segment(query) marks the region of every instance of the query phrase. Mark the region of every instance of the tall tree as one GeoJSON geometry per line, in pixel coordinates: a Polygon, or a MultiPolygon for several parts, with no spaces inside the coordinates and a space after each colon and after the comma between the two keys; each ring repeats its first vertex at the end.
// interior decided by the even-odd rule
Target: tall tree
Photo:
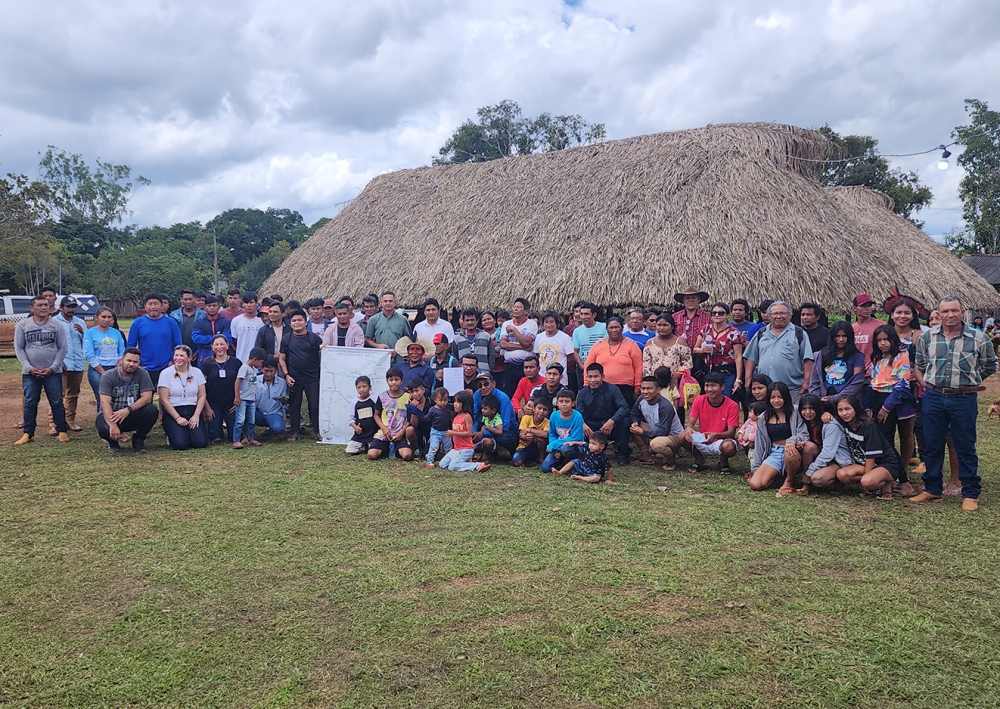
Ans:
{"type": "Polygon", "coordinates": [[[265,211],[258,209],[237,209],[228,210],[215,217],[204,226],[209,233],[214,233],[218,241],[220,254],[224,248],[232,254],[235,268],[239,268],[265,253],[279,241],[286,241],[294,249],[309,235],[309,227],[305,225],[302,216],[294,210],[269,208],[265,211]]]}
{"type": "Polygon", "coordinates": [[[121,222],[133,213],[128,209],[128,203],[138,186],[151,184],[148,179],[140,175],[133,178],[131,168],[127,165],[115,165],[109,162],[95,161],[95,170],[91,169],[80,154],[68,154],[63,150],[50,145],[40,161],[41,183],[46,186],[46,204],[57,218],[101,225],[107,227],[121,222]]]}
{"type": "Polygon", "coordinates": [[[900,169],[891,167],[887,159],[878,153],[878,142],[874,137],[853,135],[841,136],[825,124],[818,131],[829,139],[832,145],[831,161],[818,164],[816,175],[821,184],[828,186],[864,186],[882,192],[894,200],[894,212],[914,223],[920,229],[924,223],[915,218],[916,213],[933,199],[931,190],[920,183],[916,172],[905,172],[900,169]]]}
{"type": "Polygon", "coordinates": [[[965,102],[965,109],[970,118],[970,124],[957,127],[951,135],[965,148],[956,161],[965,169],[965,175],[960,183],[959,193],[963,203],[963,215],[966,225],[964,248],[968,253],[1000,253],[1000,112],[990,110],[986,102],[968,98],[965,102]]]}
{"type": "Polygon", "coordinates": [[[478,123],[469,120],[462,123],[439,151],[439,156],[433,159],[433,164],[438,165],[488,161],[510,156],[561,150],[569,147],[601,141],[607,137],[604,123],[590,123],[578,115],[553,116],[548,113],[542,113],[536,118],[524,117],[518,103],[510,100],[505,100],[494,106],[488,106],[477,109],[478,123]]]}

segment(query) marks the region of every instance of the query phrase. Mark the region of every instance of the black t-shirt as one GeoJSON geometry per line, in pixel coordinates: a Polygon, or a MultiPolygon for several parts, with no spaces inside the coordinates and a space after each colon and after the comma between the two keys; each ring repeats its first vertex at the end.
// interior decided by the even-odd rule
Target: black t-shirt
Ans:
{"type": "Polygon", "coordinates": [[[180,326],[182,338],[182,342],[193,350],[197,350],[193,342],[192,335],[194,328],[197,311],[190,316],[181,313],[182,316],[180,326]]]}
{"type": "Polygon", "coordinates": [[[862,422],[856,431],[845,426],[845,439],[854,464],[864,465],[867,458],[873,458],[876,465],[893,469],[896,458],[895,452],[872,420],[868,419],[862,422]]]}
{"type": "Polygon", "coordinates": [[[347,327],[342,328],[338,324],[337,329],[337,346],[342,347],[346,346],[346,336],[348,332],[349,328],[347,327]]]}
{"type": "Polygon", "coordinates": [[[229,356],[225,363],[220,365],[213,357],[202,362],[199,366],[206,379],[206,399],[213,404],[226,409],[225,413],[232,407],[235,399],[235,388],[234,383],[237,378],[242,362],[234,356],[229,356]]]}
{"type": "Polygon", "coordinates": [[[355,403],[354,410],[354,420],[362,429],[360,434],[356,433],[351,440],[364,441],[370,441],[378,431],[378,427],[374,417],[376,408],[375,403],[371,398],[363,400],[359,400],[355,403]]]}
{"type": "Polygon", "coordinates": [[[817,327],[811,330],[803,328],[810,342],[811,347],[814,354],[822,350],[827,346],[829,338],[830,329],[817,324],[817,327]]]}
{"type": "Polygon", "coordinates": [[[322,342],[321,338],[313,332],[308,332],[300,337],[291,332],[283,333],[280,352],[285,355],[288,372],[295,380],[301,379],[311,381],[320,379],[320,346],[322,342]]]}

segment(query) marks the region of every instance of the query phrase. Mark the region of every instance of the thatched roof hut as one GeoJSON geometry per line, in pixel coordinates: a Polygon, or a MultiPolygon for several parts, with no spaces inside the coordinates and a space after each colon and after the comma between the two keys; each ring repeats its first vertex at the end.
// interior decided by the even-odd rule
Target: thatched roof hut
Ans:
{"type": "Polygon", "coordinates": [[[797,303],[811,299],[831,309],[844,309],[859,290],[883,297],[891,286],[927,302],[952,291],[979,308],[999,304],[998,293],[969,268],[909,222],[891,213],[891,199],[862,188],[823,188],[809,174],[814,164],[797,158],[825,158],[830,144],[819,133],[777,124],[735,124],[642,136],[554,152],[479,163],[402,170],[378,176],[335,218],[290,255],[262,289],[298,298],[393,289],[401,303],[413,306],[432,294],[446,307],[508,306],[516,296],[526,296],[535,307],[554,307],[564,311],[581,297],[604,306],[666,305],[685,284],[696,283],[716,299],[748,298],[752,302],[779,297],[797,303]]]}

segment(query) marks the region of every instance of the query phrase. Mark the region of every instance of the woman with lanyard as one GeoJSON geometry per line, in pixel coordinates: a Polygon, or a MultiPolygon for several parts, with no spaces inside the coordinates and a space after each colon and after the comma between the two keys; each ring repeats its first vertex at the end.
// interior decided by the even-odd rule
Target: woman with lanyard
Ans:
{"type": "MultiPolygon", "coordinates": [[[[911,365],[916,362],[916,341],[924,329],[920,323],[921,318],[926,319],[930,316],[925,306],[913,297],[902,295],[895,287],[890,290],[890,295],[883,304],[883,309],[888,315],[903,348],[908,354],[911,365]]],[[[915,412],[913,423],[913,437],[918,453],[918,458],[901,458],[901,469],[905,472],[910,464],[918,464],[913,473],[922,474],[926,469],[923,463],[923,433],[919,386],[914,375],[910,383],[915,412]]]]}
{"type": "Polygon", "coordinates": [[[643,352],[643,376],[652,376],[658,367],[664,366],[669,368],[671,372],[671,388],[677,388],[682,370],[690,372],[693,367],[693,360],[690,348],[685,341],[674,333],[674,321],[668,313],[662,313],[657,317],[656,328],[656,336],[648,340],[643,352]]]}
{"type": "Polygon", "coordinates": [[[743,359],[744,339],[742,333],[728,322],[730,308],[726,303],[718,302],[711,307],[710,314],[711,320],[704,330],[698,334],[693,353],[704,355],[708,370],[721,373],[726,377],[723,394],[731,397],[741,385],[743,378],[743,359]]]}
{"type": "Polygon", "coordinates": [[[621,318],[616,316],[608,319],[606,324],[607,336],[596,343],[590,349],[584,368],[595,362],[601,364],[604,369],[604,381],[617,386],[622,393],[630,409],[634,403],[643,374],[643,358],[642,351],[634,341],[624,337],[624,324],[621,318]]]}
{"type": "Polygon", "coordinates": [[[211,344],[212,357],[202,361],[200,367],[206,381],[206,401],[204,413],[207,424],[207,435],[212,442],[231,441],[235,419],[235,384],[242,362],[238,359],[228,354],[228,342],[225,336],[220,334],[214,337],[211,344]],[[223,436],[223,424],[227,435],[223,436]]]}
{"type": "Polygon", "coordinates": [[[113,369],[124,354],[125,348],[125,341],[120,331],[114,328],[115,320],[114,312],[108,307],[102,306],[97,310],[95,318],[96,326],[85,331],[83,341],[83,353],[88,366],[88,381],[94,392],[100,414],[100,403],[99,390],[101,377],[107,369],[113,369]]]}
{"type": "Polygon", "coordinates": [[[158,393],[163,415],[163,427],[172,450],[186,450],[190,448],[205,448],[208,444],[207,428],[201,419],[206,403],[205,376],[201,370],[191,367],[192,351],[185,345],[180,345],[173,349],[173,365],[169,366],[161,372],[158,383],[158,393]]]}

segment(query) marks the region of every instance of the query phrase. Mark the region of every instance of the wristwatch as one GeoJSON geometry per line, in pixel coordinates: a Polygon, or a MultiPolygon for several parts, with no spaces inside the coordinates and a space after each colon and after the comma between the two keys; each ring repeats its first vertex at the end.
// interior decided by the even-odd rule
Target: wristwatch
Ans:
{"type": "Polygon", "coordinates": [[[127,408],[130,413],[134,413],[134,411],[132,405],[128,405],[127,408]]]}

